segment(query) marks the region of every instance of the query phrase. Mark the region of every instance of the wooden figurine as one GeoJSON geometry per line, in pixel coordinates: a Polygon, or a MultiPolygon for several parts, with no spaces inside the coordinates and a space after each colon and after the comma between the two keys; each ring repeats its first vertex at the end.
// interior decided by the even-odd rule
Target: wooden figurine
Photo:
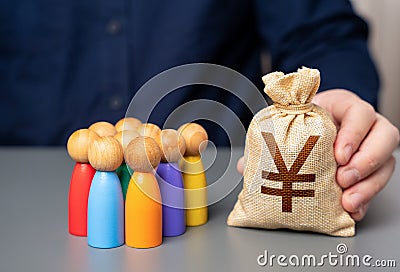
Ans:
{"type": "Polygon", "coordinates": [[[124,244],[124,204],[122,191],[120,183],[115,171],[121,164],[123,159],[123,152],[121,144],[117,140],[112,137],[106,136],[93,141],[89,147],[88,158],[91,165],[97,170],[91,185],[88,202],[88,244],[93,247],[100,248],[110,248],[117,247],[124,244]]]}
{"type": "Polygon", "coordinates": [[[101,121],[99,122],[94,123],[88,128],[91,130],[97,133],[100,137],[109,136],[114,136],[117,132],[117,131],[114,126],[111,123],[103,121],[101,121]]]}
{"type": "Polygon", "coordinates": [[[137,131],[137,130],[142,124],[140,120],[136,118],[131,117],[127,117],[119,120],[115,125],[115,127],[117,131],[118,132],[126,130],[133,131],[137,131]]]}
{"type": "MultiPolygon", "coordinates": [[[[124,200],[126,200],[126,195],[131,176],[133,172],[133,171],[123,160],[123,162],[120,167],[117,168],[116,172],[120,180],[121,185],[123,194],[124,200]]],[[[131,130],[125,130],[117,133],[117,134],[113,137],[119,141],[123,148],[124,153],[126,149],[126,148],[130,141],[139,136],[138,132],[131,130]]]]}
{"type": "Polygon", "coordinates": [[[207,186],[206,177],[200,154],[206,148],[208,137],[207,133],[203,127],[195,123],[188,123],[181,126],[178,130],[182,135],[186,143],[186,152],[180,164],[183,177],[185,192],[186,218],[186,226],[198,226],[206,223],[208,219],[207,196],[207,186]]]}
{"type": "Polygon", "coordinates": [[[158,144],[160,145],[160,142],[161,130],[157,125],[150,123],[144,123],[137,130],[141,136],[145,136],[153,138],[157,143],[158,144]]]}
{"type": "Polygon", "coordinates": [[[154,170],[159,164],[161,157],[161,150],[155,140],[149,137],[141,137],[134,138],[128,145],[125,152],[125,161],[134,171],[130,181],[127,193],[125,207],[125,213],[126,245],[137,248],[149,248],[159,246],[162,242],[162,206],[160,190],[154,174],[154,170]]]}
{"type": "Polygon", "coordinates": [[[87,236],[87,210],[89,191],[92,180],[96,170],[88,163],[88,148],[91,142],[100,137],[94,132],[87,129],[80,129],[71,134],[68,140],[67,147],[68,152],[72,159],[76,162],[71,178],[70,182],[68,206],[68,225],[69,233],[78,236],[87,236]]]}
{"type": "Polygon", "coordinates": [[[184,194],[183,180],[182,175],[177,162],[179,161],[185,152],[186,148],[185,140],[176,130],[170,129],[166,129],[161,131],[161,145],[162,155],[161,162],[157,169],[158,178],[163,204],[162,208],[163,216],[163,236],[177,236],[183,234],[186,230],[184,194]]]}

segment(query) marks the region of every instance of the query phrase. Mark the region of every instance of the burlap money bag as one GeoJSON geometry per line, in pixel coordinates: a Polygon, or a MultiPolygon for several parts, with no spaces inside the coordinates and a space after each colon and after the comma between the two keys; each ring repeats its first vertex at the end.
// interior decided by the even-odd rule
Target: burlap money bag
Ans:
{"type": "Polygon", "coordinates": [[[244,182],[243,188],[239,195],[238,200],[228,218],[227,223],[232,226],[263,228],[269,229],[286,228],[302,231],[311,231],[336,236],[353,236],[355,232],[355,222],[341,206],[342,189],[337,185],[335,178],[337,167],[335,160],[333,147],[336,134],[336,128],[329,115],[325,110],[310,102],[319,88],[320,80],[319,70],[303,68],[294,73],[285,75],[281,72],[271,73],[263,77],[266,92],[272,100],[274,104],[258,112],[252,120],[246,136],[244,182]]]}

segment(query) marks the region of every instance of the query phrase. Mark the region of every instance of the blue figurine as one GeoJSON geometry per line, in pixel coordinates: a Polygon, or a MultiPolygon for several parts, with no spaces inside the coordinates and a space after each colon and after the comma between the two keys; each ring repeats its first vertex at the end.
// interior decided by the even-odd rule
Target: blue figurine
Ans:
{"type": "Polygon", "coordinates": [[[88,245],[97,248],[112,248],[120,246],[124,244],[124,203],[121,185],[115,170],[120,166],[123,160],[123,150],[121,145],[117,140],[112,137],[102,137],[93,141],[89,146],[88,157],[89,161],[93,168],[97,170],[93,178],[90,189],[88,201],[88,245]]]}

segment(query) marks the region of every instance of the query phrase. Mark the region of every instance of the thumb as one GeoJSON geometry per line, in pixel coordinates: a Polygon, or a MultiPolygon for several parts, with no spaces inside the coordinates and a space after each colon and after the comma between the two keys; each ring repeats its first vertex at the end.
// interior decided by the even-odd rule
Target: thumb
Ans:
{"type": "Polygon", "coordinates": [[[244,158],[243,156],[238,160],[237,165],[237,171],[242,175],[243,175],[244,169],[244,158]]]}

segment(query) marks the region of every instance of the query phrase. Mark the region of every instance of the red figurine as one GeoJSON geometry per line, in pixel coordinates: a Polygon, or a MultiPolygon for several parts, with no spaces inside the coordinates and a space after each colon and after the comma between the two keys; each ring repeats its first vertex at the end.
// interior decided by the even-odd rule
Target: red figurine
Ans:
{"type": "Polygon", "coordinates": [[[87,236],[87,215],[88,197],[91,184],[94,175],[96,171],[89,163],[88,158],[88,148],[91,142],[100,137],[94,132],[87,129],[81,129],[74,132],[69,138],[67,145],[67,149],[69,154],[76,164],[72,173],[70,184],[68,210],[68,219],[69,233],[78,236],[87,236]]]}

